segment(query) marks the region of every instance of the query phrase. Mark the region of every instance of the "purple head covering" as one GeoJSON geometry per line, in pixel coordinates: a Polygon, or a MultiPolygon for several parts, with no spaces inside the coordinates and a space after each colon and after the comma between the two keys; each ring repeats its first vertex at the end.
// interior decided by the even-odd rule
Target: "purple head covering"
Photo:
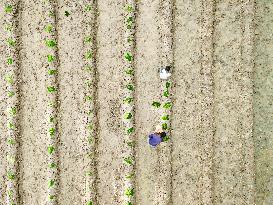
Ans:
{"type": "Polygon", "coordinates": [[[155,146],[161,143],[162,141],[162,140],[161,136],[153,133],[154,134],[150,134],[149,137],[149,144],[153,146],[155,146]]]}

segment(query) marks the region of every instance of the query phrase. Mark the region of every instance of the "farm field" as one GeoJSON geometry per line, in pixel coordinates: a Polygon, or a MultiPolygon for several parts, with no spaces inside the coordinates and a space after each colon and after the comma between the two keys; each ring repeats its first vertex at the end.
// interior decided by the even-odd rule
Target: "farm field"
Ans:
{"type": "Polygon", "coordinates": [[[0,5],[0,142],[0,205],[204,205],[273,205],[273,104],[273,74],[273,3],[266,0],[221,0],[102,0],[1,0],[0,5]],[[159,122],[168,132],[167,139],[154,149],[147,144],[147,138],[159,122]],[[168,81],[160,80],[159,68],[172,65],[172,76],[168,81]]]}

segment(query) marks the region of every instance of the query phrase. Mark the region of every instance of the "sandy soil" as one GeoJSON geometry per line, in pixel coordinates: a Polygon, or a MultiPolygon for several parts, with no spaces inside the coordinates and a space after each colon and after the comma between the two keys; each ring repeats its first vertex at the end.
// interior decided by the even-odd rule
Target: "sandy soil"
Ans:
{"type": "MultiPolygon", "coordinates": [[[[139,0],[138,4],[136,28],[135,87],[136,162],[135,166],[136,178],[135,197],[137,205],[178,205],[221,204],[232,205],[257,204],[270,205],[273,199],[272,160],[272,93],[272,34],[273,7],[270,1],[238,1],[176,0],[174,14],[174,52],[173,95],[172,131],[171,141],[162,144],[154,151],[147,144],[146,137],[159,121],[158,109],[152,108],[151,103],[160,99],[161,91],[158,69],[161,62],[159,15],[160,0],[139,0]]],[[[59,168],[58,204],[63,205],[85,204],[87,178],[86,171],[91,160],[87,154],[86,122],[86,105],[84,100],[87,89],[85,85],[86,73],[83,69],[86,48],[83,42],[85,36],[90,30],[85,23],[87,19],[82,10],[89,0],[73,1],[58,1],[57,26],[58,55],[60,63],[57,80],[59,85],[58,130],[59,144],[58,148],[59,168]],[[69,12],[70,16],[65,16],[65,11],[69,12]]],[[[97,205],[121,205],[124,192],[124,166],[122,157],[126,149],[121,118],[121,107],[123,94],[124,12],[125,1],[98,0],[96,71],[98,75],[95,81],[96,97],[97,126],[96,161],[96,191],[97,205]]],[[[21,0],[20,7],[20,87],[19,91],[21,96],[19,118],[20,129],[19,193],[21,205],[45,204],[47,196],[48,177],[47,158],[47,121],[45,114],[48,104],[46,85],[46,56],[48,51],[44,44],[44,19],[47,14],[39,3],[33,0],[21,0]]],[[[0,77],[0,131],[0,205],[6,205],[6,164],[7,112],[6,82],[0,77]]],[[[0,26],[0,76],[5,76],[7,59],[4,27],[0,26]]],[[[0,1],[0,24],[3,24],[3,9],[6,2],[0,1]]]]}

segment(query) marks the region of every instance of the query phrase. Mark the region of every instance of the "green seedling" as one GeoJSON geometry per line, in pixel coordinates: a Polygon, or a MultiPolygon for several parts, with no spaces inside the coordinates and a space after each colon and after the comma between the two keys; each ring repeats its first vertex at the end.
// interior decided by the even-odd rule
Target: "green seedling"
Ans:
{"type": "Polygon", "coordinates": [[[5,5],[5,12],[7,13],[11,13],[13,9],[11,5],[7,5],[6,7],[5,5]]]}
{"type": "Polygon", "coordinates": [[[88,136],[88,143],[91,144],[92,144],[93,140],[93,136],[88,136]]]}
{"type": "Polygon", "coordinates": [[[135,130],[132,126],[131,128],[127,129],[127,133],[128,135],[132,134],[135,130]]]}
{"type": "Polygon", "coordinates": [[[13,77],[11,75],[7,75],[6,74],[5,79],[9,84],[13,84],[14,82],[13,77]]]}
{"type": "Polygon", "coordinates": [[[12,91],[8,91],[7,95],[9,96],[7,97],[11,97],[15,95],[15,92],[12,91]]]}
{"type": "Polygon", "coordinates": [[[54,117],[49,117],[48,121],[51,123],[54,121],[54,117]]]}
{"type": "Polygon", "coordinates": [[[53,86],[48,86],[47,89],[49,93],[55,92],[56,90],[57,89],[53,86]]]}
{"type": "Polygon", "coordinates": [[[90,171],[86,171],[86,176],[92,176],[92,172],[90,171]]]}
{"type": "Polygon", "coordinates": [[[54,129],[56,128],[50,128],[49,131],[50,136],[53,136],[54,135],[56,130],[54,129]]]}
{"type": "Polygon", "coordinates": [[[125,176],[126,179],[130,179],[134,177],[134,173],[132,173],[125,176]]]}
{"type": "Polygon", "coordinates": [[[126,157],[128,158],[124,158],[124,163],[130,165],[134,164],[133,163],[133,159],[130,157],[126,157]]]}
{"type": "Polygon", "coordinates": [[[171,85],[171,83],[170,82],[166,82],[165,87],[168,89],[171,85]]]}
{"type": "Polygon", "coordinates": [[[126,9],[128,12],[132,12],[133,11],[133,7],[131,5],[127,5],[126,9]]]}
{"type": "Polygon", "coordinates": [[[8,144],[13,145],[16,143],[14,139],[10,138],[7,140],[7,142],[8,144]]]}
{"type": "Polygon", "coordinates": [[[48,198],[50,201],[54,200],[55,196],[53,195],[49,195],[48,198]]]}
{"type": "Polygon", "coordinates": [[[15,45],[15,40],[11,39],[13,38],[8,38],[7,42],[9,46],[10,46],[14,47],[15,45]]]}
{"type": "Polygon", "coordinates": [[[49,47],[55,47],[57,45],[55,41],[53,40],[46,40],[46,45],[49,47]]]}
{"type": "Polygon", "coordinates": [[[169,120],[169,115],[164,115],[163,117],[162,115],[162,120],[166,120],[164,121],[169,120]]]}
{"type": "Polygon", "coordinates": [[[53,186],[55,183],[55,181],[51,179],[51,180],[48,181],[48,186],[49,188],[53,186]]]}
{"type": "Polygon", "coordinates": [[[53,62],[55,59],[56,58],[52,55],[47,55],[47,58],[48,62],[53,62]]]}
{"type": "Polygon", "coordinates": [[[127,22],[130,26],[133,22],[133,17],[131,16],[127,18],[127,22]]]}
{"type": "Polygon", "coordinates": [[[13,107],[9,109],[9,114],[11,115],[15,115],[16,113],[16,109],[17,108],[13,107]]]}
{"type": "Polygon", "coordinates": [[[51,75],[53,75],[57,73],[57,70],[53,69],[49,69],[51,70],[48,70],[48,74],[51,75]]]}
{"type": "Polygon", "coordinates": [[[128,202],[124,205],[134,205],[130,202],[128,202]]]}
{"type": "Polygon", "coordinates": [[[163,130],[167,130],[168,126],[167,127],[167,123],[163,123],[162,126],[162,127],[163,130]]]}
{"type": "Polygon", "coordinates": [[[132,117],[132,113],[130,112],[124,114],[124,119],[131,119],[132,117]]]}
{"type": "Polygon", "coordinates": [[[126,52],[124,56],[127,61],[131,62],[133,58],[132,54],[128,52],[126,52]]]}
{"type": "Polygon", "coordinates": [[[13,124],[10,122],[9,121],[7,126],[8,128],[13,130],[14,128],[14,124],[13,124]]]}
{"type": "Polygon", "coordinates": [[[91,59],[92,57],[92,53],[93,52],[89,51],[85,54],[85,58],[87,59],[91,59]]]}
{"type": "Polygon", "coordinates": [[[171,102],[168,102],[164,104],[163,107],[163,108],[168,109],[172,107],[172,106],[171,102]]]}
{"type": "Polygon", "coordinates": [[[53,30],[53,26],[50,24],[49,24],[45,27],[45,31],[49,33],[51,33],[53,30]]]}
{"type": "Polygon", "coordinates": [[[169,136],[165,136],[164,138],[163,136],[163,142],[165,142],[169,140],[171,138],[169,136]]]}
{"type": "Polygon", "coordinates": [[[87,129],[92,130],[93,128],[93,124],[91,123],[89,123],[87,127],[87,129]]]}
{"type": "Polygon", "coordinates": [[[90,201],[85,205],[93,205],[93,203],[94,202],[90,201]]]}
{"type": "Polygon", "coordinates": [[[56,168],[58,166],[54,163],[50,163],[49,166],[49,168],[56,168]]]}
{"type": "Polygon", "coordinates": [[[54,17],[55,15],[53,11],[49,11],[48,14],[50,17],[54,17]]]}
{"type": "Polygon", "coordinates": [[[15,174],[10,171],[8,171],[7,174],[8,179],[10,180],[14,180],[15,178],[15,174]]]}
{"type": "Polygon", "coordinates": [[[55,150],[56,149],[52,146],[49,146],[47,150],[49,154],[52,154],[55,150]]]}
{"type": "Polygon", "coordinates": [[[5,30],[11,32],[13,29],[12,25],[5,24],[5,30]]]}
{"type": "Polygon", "coordinates": [[[65,15],[67,18],[70,14],[68,11],[65,11],[65,15]]]}
{"type": "Polygon", "coordinates": [[[134,70],[132,69],[128,69],[124,72],[129,75],[133,75],[134,74],[134,70]]]}
{"type": "Polygon", "coordinates": [[[90,43],[92,41],[92,37],[89,36],[84,38],[86,39],[84,40],[86,43],[90,43]]]}
{"type": "Polygon", "coordinates": [[[92,85],[92,82],[89,80],[88,80],[84,83],[89,87],[93,86],[92,85]]]}
{"type": "Polygon", "coordinates": [[[92,9],[91,5],[86,5],[85,7],[85,11],[87,11],[87,12],[92,10],[92,9]]]}
{"type": "Polygon", "coordinates": [[[128,196],[133,196],[134,194],[134,189],[132,188],[127,188],[125,191],[125,195],[128,196]]]}
{"type": "Polygon", "coordinates": [[[134,86],[132,84],[128,84],[126,87],[128,90],[133,91],[134,90],[134,86]]]}
{"type": "Polygon", "coordinates": [[[166,90],[163,92],[163,96],[168,97],[169,97],[169,92],[170,91],[166,90]]]}
{"type": "Polygon", "coordinates": [[[124,103],[129,104],[133,102],[133,98],[131,97],[126,97],[123,101],[124,103]]]}
{"type": "Polygon", "coordinates": [[[52,101],[48,103],[48,106],[53,107],[57,106],[56,105],[56,103],[52,101]]]}
{"type": "Polygon", "coordinates": [[[83,68],[87,71],[92,71],[92,67],[88,65],[83,68]]]}
{"type": "Polygon", "coordinates": [[[12,58],[8,58],[7,61],[8,66],[9,65],[13,64],[13,62],[14,62],[12,58]]]}
{"type": "Polygon", "coordinates": [[[131,142],[127,142],[127,145],[130,147],[134,147],[135,146],[135,142],[133,141],[129,141],[131,142]]]}
{"type": "Polygon", "coordinates": [[[161,106],[161,103],[156,101],[155,100],[152,104],[153,107],[158,108],[161,106]]]}
{"type": "Polygon", "coordinates": [[[92,96],[87,95],[85,98],[87,101],[91,101],[93,99],[92,96]]]}

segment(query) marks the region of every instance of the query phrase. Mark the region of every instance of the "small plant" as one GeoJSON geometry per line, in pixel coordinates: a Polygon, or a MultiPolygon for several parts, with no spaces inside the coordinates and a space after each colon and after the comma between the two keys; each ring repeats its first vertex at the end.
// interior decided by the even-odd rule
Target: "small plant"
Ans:
{"type": "Polygon", "coordinates": [[[68,11],[65,11],[65,15],[67,18],[70,14],[68,11]]]}
{"type": "Polygon", "coordinates": [[[87,38],[86,36],[84,41],[87,43],[93,42],[92,41],[92,37],[88,36],[87,38]]]}
{"type": "Polygon", "coordinates": [[[127,129],[127,134],[130,135],[131,134],[136,130],[132,127],[127,129]]]}
{"type": "Polygon", "coordinates": [[[14,124],[10,122],[9,121],[7,126],[8,128],[13,130],[14,128],[14,124]]]}
{"type": "Polygon", "coordinates": [[[45,31],[49,33],[51,33],[53,30],[53,26],[50,24],[49,24],[45,27],[45,31]]]}
{"type": "Polygon", "coordinates": [[[14,180],[15,178],[15,174],[13,172],[9,171],[8,170],[7,175],[8,179],[10,180],[14,180]]]}
{"type": "Polygon", "coordinates": [[[169,136],[165,136],[164,138],[163,136],[163,142],[165,142],[169,140],[171,138],[169,136]]]}
{"type": "Polygon", "coordinates": [[[126,113],[124,115],[125,120],[126,119],[131,119],[132,117],[132,113],[130,112],[126,113]]]}
{"type": "Polygon", "coordinates": [[[55,133],[55,128],[50,128],[49,131],[50,136],[53,136],[55,133]]]}
{"type": "Polygon", "coordinates": [[[49,166],[49,168],[56,168],[58,166],[54,163],[50,163],[49,166]]]}
{"type": "Polygon", "coordinates": [[[50,201],[54,200],[55,196],[53,195],[49,195],[48,197],[50,201]]]}
{"type": "Polygon", "coordinates": [[[15,115],[16,113],[16,109],[17,108],[13,107],[9,109],[9,113],[12,115],[15,115]]]}
{"type": "Polygon", "coordinates": [[[128,90],[133,91],[134,90],[134,86],[132,84],[128,84],[126,87],[128,90]]]}
{"type": "Polygon", "coordinates": [[[15,40],[11,39],[13,38],[8,38],[7,42],[9,46],[10,46],[14,47],[15,45],[15,40]]]}
{"type": "Polygon", "coordinates": [[[7,61],[8,66],[9,65],[13,64],[13,62],[14,62],[12,58],[8,58],[7,61]]]}
{"type": "Polygon", "coordinates": [[[16,143],[14,139],[10,138],[7,140],[8,144],[13,145],[16,143]]]}
{"type": "Polygon", "coordinates": [[[56,42],[53,40],[46,40],[46,45],[49,47],[55,47],[56,46],[56,42]]]}
{"type": "Polygon", "coordinates": [[[168,126],[167,127],[167,123],[163,123],[162,126],[162,127],[163,130],[167,130],[168,126]]]}
{"type": "Polygon", "coordinates": [[[124,158],[124,163],[130,165],[134,164],[133,163],[133,159],[131,157],[128,157],[124,158]]]}
{"type": "Polygon", "coordinates": [[[85,7],[85,11],[87,11],[87,12],[92,10],[92,9],[91,5],[86,5],[85,7]]]}
{"type": "Polygon", "coordinates": [[[11,97],[15,95],[15,92],[12,91],[8,91],[7,95],[9,96],[7,97],[11,97]]]}
{"type": "Polygon", "coordinates": [[[130,202],[128,202],[124,205],[134,205],[130,202]]]}
{"type": "Polygon", "coordinates": [[[132,12],[133,11],[133,7],[131,5],[127,5],[126,9],[128,12],[132,12]]]}
{"type": "Polygon", "coordinates": [[[165,120],[169,120],[169,115],[164,115],[163,117],[162,115],[162,120],[167,121],[165,120]]]}
{"type": "Polygon", "coordinates": [[[94,202],[90,201],[85,205],[93,205],[93,203],[94,202]]]}
{"type": "Polygon", "coordinates": [[[93,99],[92,96],[87,95],[85,98],[87,101],[91,101],[93,99]]]}
{"type": "Polygon", "coordinates": [[[52,55],[47,55],[47,58],[48,62],[53,62],[55,59],[56,58],[52,55]]]}
{"type": "Polygon", "coordinates": [[[126,52],[124,56],[127,61],[131,62],[133,59],[133,57],[131,53],[130,52],[126,52]]]}
{"type": "Polygon", "coordinates": [[[6,74],[5,79],[9,84],[13,84],[14,82],[13,77],[11,75],[7,75],[6,74]]]}
{"type": "Polygon", "coordinates": [[[47,89],[49,93],[55,92],[56,90],[57,89],[53,86],[48,86],[47,89]]]}
{"type": "Polygon", "coordinates": [[[126,179],[130,179],[134,177],[134,173],[132,173],[125,176],[126,179]]]}
{"type": "Polygon", "coordinates": [[[131,97],[126,97],[123,101],[124,103],[129,104],[132,102],[133,102],[133,98],[131,97]]]}
{"type": "Polygon", "coordinates": [[[128,69],[124,72],[129,75],[133,75],[134,73],[133,69],[129,69],[131,68],[128,69]]]}
{"type": "Polygon", "coordinates": [[[50,179],[48,183],[48,187],[50,188],[51,187],[55,184],[54,180],[50,179]]]}
{"type": "Polygon", "coordinates": [[[168,89],[171,85],[171,83],[170,82],[166,82],[165,87],[168,89]]]}
{"type": "Polygon", "coordinates": [[[11,5],[7,5],[6,7],[5,5],[5,12],[7,13],[11,13],[13,9],[11,5]]]}
{"type": "Polygon", "coordinates": [[[166,90],[163,92],[163,96],[168,97],[169,97],[169,92],[170,91],[166,90]]]}
{"type": "Polygon", "coordinates": [[[49,154],[52,154],[55,150],[56,149],[52,146],[49,146],[48,149],[47,149],[49,154]]]}
{"type": "Polygon", "coordinates": [[[172,106],[171,102],[166,102],[163,106],[163,108],[168,109],[172,107],[172,106]]]}
{"type": "Polygon", "coordinates": [[[134,194],[134,189],[132,188],[127,188],[125,191],[125,195],[128,196],[133,196],[134,194]]]}
{"type": "Polygon", "coordinates": [[[93,52],[89,51],[85,54],[86,59],[91,59],[92,57],[92,53],[93,52]]]}
{"type": "Polygon", "coordinates": [[[155,100],[152,104],[153,107],[158,108],[161,106],[161,103],[156,101],[155,100]]]}
{"type": "Polygon", "coordinates": [[[51,70],[48,70],[48,74],[51,75],[53,75],[57,73],[57,70],[53,69],[49,69],[51,70]]]}
{"type": "Polygon", "coordinates": [[[52,117],[49,117],[48,121],[51,123],[54,121],[54,117],[50,116],[52,117]]]}

